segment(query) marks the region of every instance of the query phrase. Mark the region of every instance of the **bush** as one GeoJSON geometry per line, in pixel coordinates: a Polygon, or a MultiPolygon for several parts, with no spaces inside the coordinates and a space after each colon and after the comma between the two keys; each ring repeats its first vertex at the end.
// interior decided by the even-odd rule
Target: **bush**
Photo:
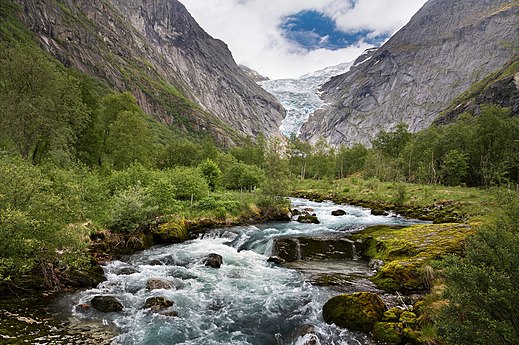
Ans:
{"type": "Polygon", "coordinates": [[[194,168],[181,167],[164,171],[166,177],[175,188],[175,198],[181,200],[200,199],[208,195],[209,191],[208,183],[201,174],[199,170],[194,168]]]}

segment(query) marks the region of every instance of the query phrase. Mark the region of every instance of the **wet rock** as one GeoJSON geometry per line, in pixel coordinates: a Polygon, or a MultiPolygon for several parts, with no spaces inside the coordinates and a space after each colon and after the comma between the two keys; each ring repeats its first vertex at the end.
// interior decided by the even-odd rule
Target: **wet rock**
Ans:
{"type": "Polygon", "coordinates": [[[120,269],[115,273],[118,275],[130,275],[136,273],[140,273],[138,272],[140,271],[133,267],[125,267],[120,269]]]}
{"type": "Polygon", "coordinates": [[[91,300],[90,304],[91,302],[92,307],[99,311],[107,313],[110,312],[119,312],[123,310],[123,306],[121,302],[114,296],[96,296],[91,300]]]}
{"type": "Polygon", "coordinates": [[[154,312],[158,312],[164,309],[171,307],[174,303],[164,297],[151,297],[147,299],[146,299],[145,303],[143,307],[143,308],[148,309],[148,308],[152,310],[154,312]]]}
{"type": "Polygon", "coordinates": [[[223,259],[221,255],[213,253],[211,253],[203,261],[206,267],[219,268],[220,268],[223,263],[223,259]]]}
{"type": "Polygon", "coordinates": [[[330,213],[334,216],[343,216],[347,214],[346,211],[339,209],[337,210],[335,210],[330,213]]]}
{"type": "Polygon", "coordinates": [[[78,308],[84,312],[86,312],[90,310],[90,305],[86,304],[88,303],[82,303],[84,304],[80,304],[79,303],[78,308]]]}
{"type": "Polygon", "coordinates": [[[320,344],[320,341],[314,326],[310,325],[304,325],[296,331],[294,336],[291,338],[295,340],[291,343],[295,343],[305,345],[315,345],[320,344]]]}
{"type": "Polygon", "coordinates": [[[267,262],[273,263],[279,265],[283,264],[287,261],[277,256],[272,256],[268,258],[267,262]]]}
{"type": "Polygon", "coordinates": [[[172,289],[173,287],[171,283],[171,282],[159,279],[148,279],[146,286],[146,289],[150,290],[165,289],[172,289]]]}
{"type": "Polygon", "coordinates": [[[147,262],[148,265],[153,266],[159,266],[164,264],[160,261],[161,260],[156,259],[154,259],[147,262]]]}
{"type": "Polygon", "coordinates": [[[382,299],[377,294],[366,292],[359,292],[359,293],[340,295],[333,298],[326,302],[323,308],[323,317],[326,323],[331,324],[335,324],[340,327],[347,328],[351,330],[366,332],[370,332],[376,322],[378,322],[382,317],[386,307],[382,299]]]}
{"type": "Polygon", "coordinates": [[[65,275],[64,282],[69,286],[82,288],[87,287],[94,287],[102,282],[106,281],[106,277],[104,276],[104,272],[101,266],[97,265],[94,265],[87,269],[81,270],[74,269],[66,272],[65,275]]]}
{"type": "Polygon", "coordinates": [[[308,224],[320,224],[320,222],[316,216],[314,215],[299,215],[297,219],[298,222],[308,224]]]}
{"type": "Polygon", "coordinates": [[[301,211],[297,209],[292,209],[291,212],[292,216],[297,216],[301,214],[301,211]]]}
{"type": "Polygon", "coordinates": [[[351,240],[347,238],[339,236],[299,237],[279,237],[274,239],[273,248],[273,256],[276,256],[288,262],[300,260],[311,260],[315,259],[322,260],[322,259],[329,260],[354,259],[354,251],[355,243],[351,240]]]}

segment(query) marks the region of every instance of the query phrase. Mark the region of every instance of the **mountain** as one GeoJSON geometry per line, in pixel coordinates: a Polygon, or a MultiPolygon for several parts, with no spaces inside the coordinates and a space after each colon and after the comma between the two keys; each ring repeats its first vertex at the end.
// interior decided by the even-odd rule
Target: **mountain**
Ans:
{"type": "Polygon", "coordinates": [[[259,72],[248,67],[243,65],[239,65],[240,69],[248,76],[256,82],[259,82],[268,80],[270,79],[260,74],[259,72]]]}
{"type": "Polygon", "coordinates": [[[209,132],[219,143],[231,145],[240,137],[262,133],[268,136],[279,134],[279,128],[285,112],[275,98],[260,87],[239,68],[227,47],[222,41],[212,38],[199,26],[181,3],[174,0],[16,0],[20,7],[19,15],[26,26],[36,34],[42,46],[67,66],[72,66],[104,82],[119,91],[131,91],[145,111],[172,128],[185,132],[209,132]]]}
{"type": "Polygon", "coordinates": [[[463,113],[469,113],[475,115],[479,115],[482,105],[487,104],[495,104],[504,107],[510,108],[513,116],[519,116],[519,53],[503,66],[503,67],[492,73],[482,80],[474,85],[455,99],[449,107],[441,113],[439,117],[433,122],[436,124],[446,124],[455,120],[457,116],[463,113]]]}
{"type": "Polygon", "coordinates": [[[374,53],[372,58],[353,68],[348,72],[332,79],[322,87],[322,98],[328,105],[325,109],[316,111],[302,129],[301,138],[314,142],[323,136],[332,145],[360,143],[369,144],[379,131],[394,129],[398,123],[407,123],[411,131],[417,131],[427,127],[435,120],[442,110],[449,106],[455,97],[492,72],[501,67],[519,50],[519,2],[507,0],[429,0],[410,22],[374,53]]]}
{"type": "Polygon", "coordinates": [[[287,111],[286,116],[282,122],[280,129],[283,134],[287,136],[294,134],[298,135],[301,128],[315,110],[322,108],[325,104],[319,95],[319,88],[332,77],[348,71],[353,63],[349,62],[326,68],[312,73],[306,74],[298,78],[292,79],[280,79],[263,81],[259,83],[264,89],[276,97],[287,111]]]}

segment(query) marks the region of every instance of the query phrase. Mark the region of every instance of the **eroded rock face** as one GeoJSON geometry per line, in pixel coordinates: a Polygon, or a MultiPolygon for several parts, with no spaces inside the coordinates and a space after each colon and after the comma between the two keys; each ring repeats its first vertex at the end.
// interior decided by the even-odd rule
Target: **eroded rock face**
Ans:
{"type": "Polygon", "coordinates": [[[323,137],[332,145],[361,143],[368,144],[382,130],[392,130],[400,122],[408,124],[411,131],[417,131],[428,127],[456,96],[507,62],[516,53],[501,42],[516,42],[518,35],[519,3],[508,0],[479,0],[473,1],[429,0],[409,23],[373,54],[371,58],[342,75],[333,78],[322,87],[324,101],[331,105],[314,113],[302,129],[302,138],[314,142],[323,137]]]}
{"type": "Polygon", "coordinates": [[[91,300],[90,304],[91,302],[92,307],[99,311],[107,313],[110,312],[119,312],[123,310],[123,306],[121,302],[114,296],[96,296],[91,300]]]}
{"type": "Polygon", "coordinates": [[[323,307],[323,317],[326,323],[335,324],[340,327],[363,332],[370,332],[375,324],[381,319],[386,308],[384,302],[377,294],[366,292],[359,292],[359,293],[340,295],[329,300],[323,307]]]}
{"type": "Polygon", "coordinates": [[[284,110],[274,97],[260,87],[238,67],[225,43],[210,36],[200,27],[180,2],[176,0],[87,0],[57,2],[50,0],[18,0],[22,8],[22,19],[31,30],[35,32],[43,46],[66,65],[71,65],[122,91],[130,90],[144,110],[161,121],[178,129],[209,132],[219,143],[232,145],[233,129],[242,134],[254,136],[262,132],[268,136],[279,134],[279,127],[284,116],[284,110]]]}

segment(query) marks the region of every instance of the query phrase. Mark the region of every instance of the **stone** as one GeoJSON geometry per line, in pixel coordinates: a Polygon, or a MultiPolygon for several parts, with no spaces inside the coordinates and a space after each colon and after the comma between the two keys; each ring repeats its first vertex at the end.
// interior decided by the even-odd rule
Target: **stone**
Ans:
{"type": "Polygon", "coordinates": [[[203,261],[206,267],[219,268],[220,268],[223,263],[223,259],[221,255],[213,253],[211,253],[203,261]]]}
{"type": "Polygon", "coordinates": [[[297,216],[301,214],[301,211],[297,209],[292,209],[291,212],[292,216],[297,216]]]}
{"type": "Polygon", "coordinates": [[[397,307],[394,307],[384,312],[382,319],[382,321],[389,322],[398,322],[400,318],[400,316],[404,311],[404,310],[397,307]]]}
{"type": "Polygon", "coordinates": [[[307,237],[303,236],[293,237],[278,237],[274,239],[273,245],[272,254],[288,262],[293,262],[299,260],[332,260],[353,259],[355,252],[355,242],[341,235],[337,236],[325,236],[307,237]]]}
{"type": "Polygon", "coordinates": [[[150,309],[154,312],[158,312],[164,309],[171,307],[174,303],[164,297],[151,297],[147,299],[146,299],[145,303],[143,307],[143,308],[147,309],[148,308],[150,309]]]}
{"type": "Polygon", "coordinates": [[[383,260],[377,259],[370,259],[368,263],[368,266],[371,270],[375,271],[379,271],[384,265],[384,264],[383,260]]]}
{"type": "Polygon", "coordinates": [[[377,216],[387,215],[388,213],[381,208],[372,208],[371,210],[371,214],[377,216]]]}
{"type": "Polygon", "coordinates": [[[340,295],[333,298],[326,302],[323,308],[323,317],[325,322],[329,324],[334,324],[340,327],[356,331],[366,332],[370,332],[375,324],[381,319],[386,308],[384,302],[377,294],[366,292],[359,292],[359,293],[340,295]]]}
{"type": "Polygon", "coordinates": [[[267,262],[273,263],[279,265],[283,264],[287,261],[277,256],[272,256],[268,258],[267,262]]]}
{"type": "Polygon", "coordinates": [[[330,213],[334,216],[343,216],[347,214],[346,211],[339,209],[337,210],[335,210],[330,213]]]}
{"type": "Polygon", "coordinates": [[[121,302],[114,296],[94,296],[90,302],[93,308],[101,312],[107,313],[112,312],[119,312],[123,310],[123,306],[121,302]]]}
{"type": "Polygon", "coordinates": [[[300,215],[299,217],[298,215],[297,221],[301,223],[312,224],[320,224],[320,222],[316,216],[314,215],[300,215]]]}
{"type": "Polygon", "coordinates": [[[90,305],[86,303],[83,303],[78,305],[79,309],[85,312],[89,311],[90,309],[90,305]]]}
{"type": "Polygon", "coordinates": [[[157,279],[151,278],[153,279],[148,279],[148,280],[146,284],[146,289],[150,290],[165,289],[171,289],[173,288],[172,284],[168,281],[157,279]]]}
{"type": "Polygon", "coordinates": [[[417,315],[414,313],[409,311],[405,311],[400,315],[399,322],[401,323],[405,326],[403,327],[412,327],[416,324],[417,320],[417,315]]]}
{"type": "Polygon", "coordinates": [[[159,314],[167,317],[177,317],[179,316],[178,312],[174,311],[162,311],[164,312],[160,312],[159,314]]]}

